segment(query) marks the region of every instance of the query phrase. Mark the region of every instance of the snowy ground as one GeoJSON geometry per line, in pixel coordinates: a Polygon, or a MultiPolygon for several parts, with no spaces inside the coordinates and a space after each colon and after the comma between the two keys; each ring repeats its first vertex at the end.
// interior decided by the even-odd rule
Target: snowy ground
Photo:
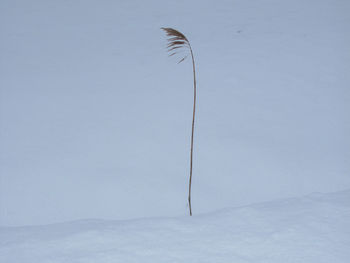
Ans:
{"type": "Polygon", "coordinates": [[[96,263],[119,262],[124,263],[133,262],[137,263],[144,262],[156,263],[179,262],[256,263],[260,262],[273,263],[294,263],[298,262],[311,263],[348,263],[350,259],[350,190],[329,194],[313,194],[302,198],[286,199],[263,203],[242,207],[227,209],[212,213],[192,217],[162,218],[154,218],[120,221],[87,220],[40,226],[16,227],[6,227],[0,228],[0,262],[13,263],[22,263],[87,262],[96,263]]]}
{"type": "Polygon", "coordinates": [[[350,188],[350,103],[350,0],[176,0],[117,0],[52,1],[42,0],[0,0],[1,57],[0,65],[0,226],[15,226],[56,223],[91,218],[119,220],[143,217],[181,216],[186,214],[193,90],[190,60],[178,65],[174,57],[169,58],[165,49],[166,39],[160,27],[174,27],[184,32],[191,42],[197,63],[198,85],[193,178],[193,213],[198,214],[265,201],[301,196],[314,192],[336,192],[350,188]]]}
{"type": "Polygon", "coordinates": [[[176,0],[117,0],[52,1],[42,0],[0,0],[0,9],[0,263],[112,262],[156,262],[295,263],[350,263],[350,103],[350,0],[176,0]],[[191,64],[187,61],[179,65],[165,52],[166,38],[160,27],[179,28],[191,42],[197,63],[198,93],[195,139],[192,203],[194,217],[188,217],[187,200],[190,137],[193,92],[191,64]]]}

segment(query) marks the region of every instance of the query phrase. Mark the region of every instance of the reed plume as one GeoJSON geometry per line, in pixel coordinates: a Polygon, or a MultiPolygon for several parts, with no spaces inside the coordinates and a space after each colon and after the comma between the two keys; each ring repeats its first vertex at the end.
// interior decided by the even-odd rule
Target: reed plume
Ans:
{"type": "MultiPolygon", "coordinates": [[[[195,64],[193,52],[190,43],[186,37],[180,32],[172,28],[160,28],[164,30],[168,38],[168,43],[167,48],[170,53],[169,57],[175,55],[180,51],[185,50],[189,50],[192,59],[193,75],[193,85],[194,91],[193,104],[192,127],[191,137],[190,160],[190,168],[189,187],[188,202],[189,206],[189,210],[190,216],[192,216],[191,197],[192,174],[193,162],[193,145],[194,127],[195,121],[196,99],[196,77],[195,64]]],[[[188,54],[180,59],[178,63],[180,63],[186,59],[188,54]]]]}

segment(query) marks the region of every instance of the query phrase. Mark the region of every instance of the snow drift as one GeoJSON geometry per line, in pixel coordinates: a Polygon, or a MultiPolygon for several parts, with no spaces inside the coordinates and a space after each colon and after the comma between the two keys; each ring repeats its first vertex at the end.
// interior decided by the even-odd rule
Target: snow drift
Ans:
{"type": "Polygon", "coordinates": [[[242,207],[226,209],[213,213],[190,217],[164,218],[150,218],[120,221],[87,220],[40,226],[16,227],[6,227],[0,228],[0,262],[13,263],[36,263],[87,262],[96,263],[119,262],[152,263],[179,262],[254,263],[260,262],[273,263],[293,263],[297,262],[312,263],[346,263],[350,261],[350,190],[329,194],[314,194],[301,198],[279,200],[242,207]]]}

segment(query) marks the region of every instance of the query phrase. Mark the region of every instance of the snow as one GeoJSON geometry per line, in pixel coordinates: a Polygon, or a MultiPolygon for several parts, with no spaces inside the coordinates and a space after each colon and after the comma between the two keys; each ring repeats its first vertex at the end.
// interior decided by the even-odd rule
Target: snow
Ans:
{"type": "Polygon", "coordinates": [[[350,121],[348,117],[350,110],[350,52],[350,2],[346,0],[278,0],[162,1],[158,0],[112,1],[43,1],[1,0],[0,5],[1,56],[0,68],[0,226],[44,224],[88,218],[123,219],[160,216],[180,216],[186,214],[192,105],[192,73],[190,60],[176,65],[177,59],[169,58],[165,49],[166,39],[160,27],[169,26],[181,30],[191,42],[197,64],[197,113],[194,148],[193,192],[192,201],[194,214],[258,202],[305,195],[314,192],[333,192],[350,188],[350,121]]]}
{"type": "Polygon", "coordinates": [[[192,217],[158,218],[149,218],[120,221],[96,220],[84,220],[40,226],[10,227],[0,227],[0,262],[14,263],[69,262],[96,262],[100,263],[109,262],[150,262],[154,263],[177,262],[223,262],[253,263],[262,262],[277,263],[284,262],[327,263],[331,262],[342,263],[350,262],[350,190],[328,194],[313,194],[300,198],[284,199],[241,207],[231,208],[192,217]]]}
{"type": "Polygon", "coordinates": [[[350,1],[346,0],[200,0],[138,0],[130,1],[86,0],[82,1],[2,0],[0,6],[0,259],[0,263],[111,262],[196,262],[337,263],[350,262],[350,88],[350,1]],[[192,196],[193,217],[188,216],[187,197],[189,169],[189,153],[193,95],[191,63],[187,60],[180,64],[166,53],[166,38],[160,27],[173,27],[184,33],[191,43],[197,66],[197,99],[192,196]]]}
{"type": "Polygon", "coordinates": [[[269,262],[341,263],[350,261],[350,102],[350,1],[346,0],[200,0],[133,0],[86,0],[82,1],[0,0],[0,262],[52,262],[269,262]],[[166,38],[160,27],[173,27],[183,32],[190,41],[195,55],[197,74],[197,102],[192,193],[193,218],[188,216],[187,197],[189,173],[189,153],[193,97],[191,64],[188,60],[180,64],[166,53],[166,38]]]}

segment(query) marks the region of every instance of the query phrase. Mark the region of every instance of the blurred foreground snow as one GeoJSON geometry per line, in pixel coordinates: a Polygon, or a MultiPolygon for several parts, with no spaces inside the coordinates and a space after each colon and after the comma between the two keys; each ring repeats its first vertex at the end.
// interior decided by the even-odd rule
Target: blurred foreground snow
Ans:
{"type": "Polygon", "coordinates": [[[92,262],[96,263],[111,262],[158,262],[162,263],[169,262],[266,262],[273,263],[300,262],[311,263],[350,262],[350,190],[328,194],[313,194],[302,198],[286,199],[218,211],[218,212],[191,217],[163,218],[152,218],[120,221],[86,220],[41,226],[13,227],[0,227],[0,261],[9,263],[18,262],[34,263],[47,262],[92,262]]]}

